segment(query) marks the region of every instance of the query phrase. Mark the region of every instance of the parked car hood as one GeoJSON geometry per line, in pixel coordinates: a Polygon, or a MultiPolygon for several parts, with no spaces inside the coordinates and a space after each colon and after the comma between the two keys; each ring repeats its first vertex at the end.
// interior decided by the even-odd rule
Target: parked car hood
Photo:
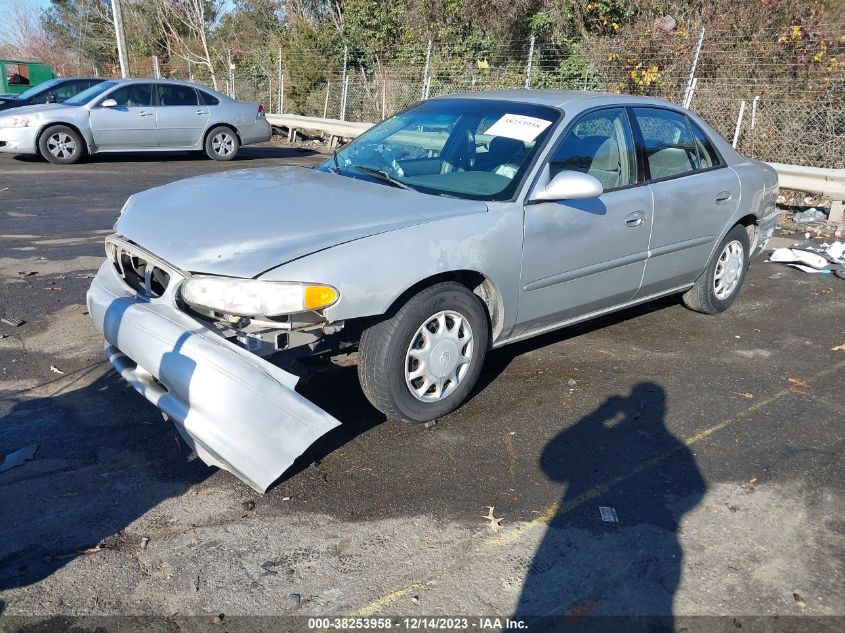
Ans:
{"type": "Polygon", "coordinates": [[[29,114],[36,114],[48,111],[53,111],[59,109],[72,109],[79,106],[66,106],[62,104],[52,103],[54,104],[45,104],[27,105],[16,107],[14,108],[14,112],[7,113],[8,116],[17,116],[29,114]]]}
{"type": "Polygon", "coordinates": [[[485,202],[433,196],[301,167],[238,170],[186,179],[133,195],[127,202],[115,228],[118,233],[182,270],[240,277],[253,277],[297,258],[346,242],[408,226],[466,214],[487,212],[485,202]]]}

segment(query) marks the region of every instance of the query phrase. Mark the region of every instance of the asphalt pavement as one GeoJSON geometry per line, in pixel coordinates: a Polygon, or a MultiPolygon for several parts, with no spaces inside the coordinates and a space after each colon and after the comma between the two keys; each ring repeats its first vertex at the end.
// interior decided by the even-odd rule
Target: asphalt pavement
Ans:
{"type": "Polygon", "coordinates": [[[386,419],[363,398],[352,365],[320,373],[303,391],[343,423],[319,441],[263,496],[225,472],[207,467],[187,450],[156,409],[117,378],[102,355],[102,342],[86,315],[84,293],[103,255],[103,241],[129,194],[185,177],[224,170],[317,163],[322,157],[309,149],[269,146],[245,148],[235,163],[216,163],[198,155],[101,157],[70,167],[0,155],[0,317],[23,325],[0,324],[0,457],[36,445],[35,458],[0,475],[0,626],[15,616],[193,615],[203,619],[255,615],[501,615],[531,620],[539,616],[662,616],[667,627],[689,616],[728,616],[707,621],[709,630],[730,626],[813,619],[814,630],[844,630],[845,607],[845,351],[832,349],[845,343],[845,282],[754,260],[735,306],[723,315],[707,316],[688,311],[673,297],[492,352],[476,393],[463,408],[429,428],[386,419]]]}

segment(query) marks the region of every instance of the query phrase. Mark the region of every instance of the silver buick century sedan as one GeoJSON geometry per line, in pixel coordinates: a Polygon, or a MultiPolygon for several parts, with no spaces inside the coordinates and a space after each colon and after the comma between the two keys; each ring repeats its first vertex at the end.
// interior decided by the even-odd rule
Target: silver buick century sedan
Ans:
{"type": "Polygon", "coordinates": [[[428,421],[450,413],[471,395],[488,350],[666,295],[678,294],[688,308],[711,315],[726,310],[738,295],[750,257],[762,250],[775,228],[777,175],[769,166],[743,158],[699,117],[673,104],[655,99],[581,92],[511,91],[432,98],[379,124],[314,169],[292,167],[243,170],[183,180],[134,195],[126,203],[106,245],[107,257],[87,294],[90,314],[105,336],[107,357],[132,386],[167,414],[205,462],[228,470],[262,492],[319,436],[341,423],[295,391],[298,361],[307,355],[327,357],[355,351],[363,393],[387,416],[413,422],[428,421]]]}
{"type": "Polygon", "coordinates": [[[46,104],[16,108],[0,116],[0,152],[40,155],[51,163],[64,164],[76,163],[86,155],[110,152],[204,151],[212,159],[224,161],[234,159],[242,145],[268,141],[273,133],[260,104],[240,102],[205,87],[183,82],[159,79],[106,80],[59,104],[46,104]]]}

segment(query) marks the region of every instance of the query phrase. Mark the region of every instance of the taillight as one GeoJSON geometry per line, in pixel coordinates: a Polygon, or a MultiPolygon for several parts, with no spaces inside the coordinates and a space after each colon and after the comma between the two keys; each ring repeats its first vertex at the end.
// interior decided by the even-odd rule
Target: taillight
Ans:
{"type": "Polygon", "coordinates": [[[264,118],[265,116],[265,111],[262,104],[259,104],[258,108],[257,117],[255,118],[264,118]]]}

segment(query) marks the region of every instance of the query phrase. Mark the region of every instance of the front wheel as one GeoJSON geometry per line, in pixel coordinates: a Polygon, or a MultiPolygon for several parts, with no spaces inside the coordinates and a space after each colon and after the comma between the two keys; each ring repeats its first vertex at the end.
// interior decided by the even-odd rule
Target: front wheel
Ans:
{"type": "Polygon", "coordinates": [[[469,395],[480,374],[489,341],[489,324],[485,308],[478,297],[464,286],[454,282],[443,282],[425,289],[410,299],[394,316],[366,329],[362,335],[359,347],[358,372],[363,391],[373,405],[388,416],[412,422],[424,422],[441,417],[457,409],[469,395]]]}
{"type": "Polygon", "coordinates": [[[206,154],[212,159],[220,161],[228,161],[234,159],[238,152],[240,145],[239,140],[236,134],[232,129],[223,126],[219,126],[212,129],[206,137],[205,148],[206,154]]]}
{"type": "Polygon", "coordinates": [[[715,314],[725,311],[732,304],[739,292],[747,270],[750,251],[750,241],[745,227],[738,225],[731,229],[720,244],[715,255],[702,275],[682,297],[682,301],[689,309],[706,314],[715,314]]]}
{"type": "Polygon", "coordinates": [[[45,130],[41,135],[38,141],[38,147],[41,154],[48,161],[55,164],[72,164],[78,162],[84,154],[85,150],[83,139],[80,134],[70,127],[62,125],[55,125],[45,130]]]}

